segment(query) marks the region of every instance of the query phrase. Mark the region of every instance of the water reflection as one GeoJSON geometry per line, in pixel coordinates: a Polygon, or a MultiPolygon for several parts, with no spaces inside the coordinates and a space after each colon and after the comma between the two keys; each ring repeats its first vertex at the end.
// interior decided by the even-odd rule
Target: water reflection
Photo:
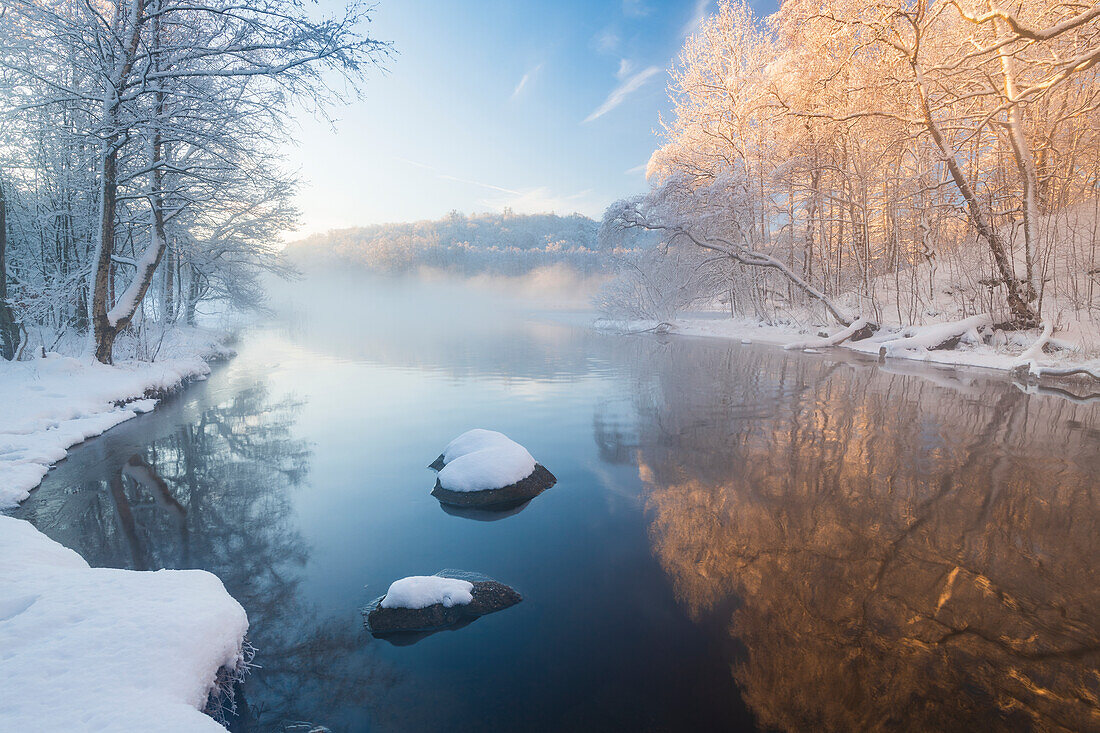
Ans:
{"type": "Polygon", "coordinates": [[[472,331],[450,321],[426,325],[356,313],[293,338],[273,328],[246,337],[241,355],[204,383],[72,451],[19,512],[97,566],[202,567],[216,572],[248,611],[260,665],[244,688],[248,715],[236,725],[243,730],[309,729],[462,731],[846,729],[1100,729],[1097,589],[1100,408],[1022,392],[1006,379],[900,363],[886,365],[713,341],[601,335],[571,327],[471,319],[472,331]],[[423,458],[455,435],[477,425],[495,427],[533,447],[561,478],[561,486],[499,522],[454,518],[429,495],[423,458]],[[463,566],[511,580],[528,601],[507,612],[403,648],[369,640],[357,610],[396,578],[444,566],[463,566]]]}
{"type": "Polygon", "coordinates": [[[762,726],[786,730],[1100,729],[1100,589],[1094,569],[1100,558],[1100,411],[1057,398],[1029,397],[1005,381],[947,374],[915,379],[865,365],[790,358],[776,350],[714,346],[680,349],[649,343],[636,371],[637,434],[627,443],[617,431],[596,429],[601,454],[616,456],[633,448],[645,493],[652,549],[694,620],[726,629],[733,675],[762,726]]]}
{"type": "Polygon", "coordinates": [[[531,503],[532,499],[528,499],[509,504],[497,505],[490,507],[475,507],[461,506],[440,502],[439,505],[443,512],[450,515],[470,520],[487,522],[498,521],[515,515],[521,512],[531,503]]]}
{"type": "Polygon", "coordinates": [[[237,692],[240,717],[231,724],[235,731],[283,730],[292,724],[339,726],[339,711],[355,710],[358,717],[389,680],[366,651],[366,635],[354,620],[321,615],[299,591],[310,550],[297,528],[289,495],[309,472],[310,451],[306,442],[290,437],[300,401],[271,399],[262,383],[233,392],[225,402],[204,405],[192,419],[179,421],[180,404],[159,410],[141,425],[153,438],[143,442],[137,453],[124,457],[113,452],[100,457],[93,475],[105,478],[72,484],[64,491],[37,491],[23,510],[46,533],[80,552],[92,565],[145,569],[201,567],[215,573],[248,613],[257,667],[237,692]]]}

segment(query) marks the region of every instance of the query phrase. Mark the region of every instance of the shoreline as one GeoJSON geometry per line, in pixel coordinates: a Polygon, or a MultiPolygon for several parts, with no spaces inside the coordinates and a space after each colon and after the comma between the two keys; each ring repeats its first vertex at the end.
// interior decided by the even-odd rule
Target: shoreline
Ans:
{"type": "Polygon", "coordinates": [[[168,356],[158,361],[121,360],[112,365],[99,364],[88,357],[74,357],[52,352],[31,361],[0,362],[0,403],[8,408],[0,415],[0,512],[14,509],[39,485],[51,467],[66,458],[68,449],[138,415],[151,411],[162,398],[181,391],[187,384],[207,378],[213,363],[231,358],[236,352],[228,346],[231,336],[228,332],[194,328],[179,331],[180,339],[168,356]]]}
{"type": "Polygon", "coordinates": [[[0,678],[7,680],[13,703],[0,710],[0,729],[225,731],[206,709],[228,670],[232,676],[248,670],[247,614],[214,574],[201,570],[142,571],[92,567],[76,552],[47,537],[28,521],[5,514],[20,505],[54,465],[68,457],[68,449],[154,408],[161,400],[210,375],[212,364],[233,357],[229,332],[185,327],[166,359],[149,362],[126,360],[110,365],[54,353],[25,362],[0,362],[0,402],[12,407],[0,416],[0,646],[0,678]]]}
{"type": "MultiPolygon", "coordinates": [[[[1011,351],[982,344],[961,343],[952,348],[932,349],[918,347],[904,350],[892,350],[883,357],[879,355],[885,339],[878,334],[868,339],[835,344],[813,343],[827,340],[822,329],[799,331],[792,327],[772,326],[747,319],[690,316],[667,322],[652,320],[618,320],[598,318],[591,326],[599,331],[633,334],[648,332],[767,345],[805,353],[820,353],[829,349],[838,349],[887,362],[898,360],[938,366],[975,368],[994,371],[1018,378],[1023,371],[1034,385],[1043,375],[1044,370],[1078,367],[1091,370],[1094,375],[1100,374],[1100,359],[1071,359],[1080,352],[1064,342],[1051,341],[1059,346],[1057,356],[1044,353],[1040,357],[1024,359],[1039,337],[1030,333],[1012,335],[1018,340],[1022,337],[1024,342],[1011,344],[1011,351]]],[[[907,329],[894,326],[883,327],[883,331],[898,338],[913,332],[927,332],[945,325],[941,323],[907,329]]],[[[834,326],[828,336],[834,336],[845,329],[834,326]]]]}
{"type": "Polygon", "coordinates": [[[8,694],[0,715],[0,729],[9,730],[132,731],[225,731],[205,710],[212,692],[219,689],[219,670],[247,670],[246,635],[249,623],[245,611],[214,574],[201,570],[140,571],[91,567],[78,553],[47,537],[28,521],[0,514],[0,649],[0,673],[8,694]]]}

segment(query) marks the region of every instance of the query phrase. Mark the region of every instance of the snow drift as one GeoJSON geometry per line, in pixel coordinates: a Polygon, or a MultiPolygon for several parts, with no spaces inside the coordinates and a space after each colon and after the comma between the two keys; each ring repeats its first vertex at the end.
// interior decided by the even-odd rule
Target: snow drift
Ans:
{"type": "Polygon", "coordinates": [[[0,515],[0,677],[4,682],[4,703],[0,707],[0,730],[103,731],[223,731],[216,721],[202,712],[220,669],[236,667],[242,658],[242,644],[248,625],[246,614],[214,575],[200,570],[164,570],[149,572],[90,567],[76,552],[61,546],[24,521],[0,515]]]}

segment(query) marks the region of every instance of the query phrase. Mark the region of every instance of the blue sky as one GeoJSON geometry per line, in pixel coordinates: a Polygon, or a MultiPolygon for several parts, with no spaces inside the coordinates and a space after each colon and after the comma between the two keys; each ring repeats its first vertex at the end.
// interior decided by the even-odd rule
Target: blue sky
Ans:
{"type": "MultiPolygon", "coordinates": [[[[467,213],[511,207],[518,212],[577,211],[597,218],[610,201],[644,188],[644,165],[657,142],[658,114],[666,110],[668,71],[688,33],[715,3],[706,1],[610,0],[606,2],[502,0],[380,0],[368,32],[374,37],[393,42],[397,54],[388,64],[388,72],[369,75],[363,100],[334,110],[336,128],[307,116],[301,119],[300,146],[289,154],[305,181],[299,196],[305,234],[346,226],[441,217],[454,208],[467,213]]],[[[762,15],[775,9],[776,0],[758,0],[753,4],[762,15]]]]}

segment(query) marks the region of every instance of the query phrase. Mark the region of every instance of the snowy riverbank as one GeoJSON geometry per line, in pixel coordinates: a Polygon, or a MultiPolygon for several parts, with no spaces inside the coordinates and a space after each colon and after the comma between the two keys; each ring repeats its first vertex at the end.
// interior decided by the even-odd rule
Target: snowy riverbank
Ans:
{"type": "MultiPolygon", "coordinates": [[[[217,576],[199,570],[146,572],[90,567],[77,553],[49,539],[28,522],[0,515],[0,679],[4,679],[6,703],[0,707],[0,730],[131,731],[178,731],[223,730],[219,724],[203,712],[220,670],[239,668],[248,621],[242,606],[228,594],[217,576]]],[[[157,361],[121,360],[110,367],[91,360],[52,353],[30,361],[0,363],[0,509],[11,508],[27,497],[54,463],[64,458],[69,447],[153,408],[160,397],[210,373],[209,361],[232,355],[221,332],[176,326],[160,341],[157,361]]]]}
{"type": "Polygon", "coordinates": [[[76,358],[50,352],[44,357],[28,361],[0,362],[0,480],[0,510],[13,507],[25,499],[54,463],[64,458],[68,448],[154,407],[158,397],[179,388],[187,381],[204,378],[210,372],[209,361],[230,356],[233,352],[226,347],[222,333],[203,329],[178,327],[169,332],[156,361],[120,360],[111,366],[101,364],[88,357],[76,358]]]}
{"type": "Polygon", "coordinates": [[[888,349],[888,357],[957,366],[968,366],[1009,371],[1028,366],[1034,372],[1059,368],[1082,367],[1100,375],[1100,359],[1076,338],[1048,338],[1045,350],[1033,348],[1042,335],[1039,330],[1006,334],[995,332],[992,345],[973,334],[966,332],[952,348],[934,349],[928,347],[946,339],[936,337],[944,333],[946,324],[931,324],[912,328],[886,327],[870,339],[832,344],[825,343],[845,329],[837,327],[807,331],[785,326],[771,326],[747,319],[736,319],[709,314],[693,314],[666,324],[650,321],[597,320],[594,327],[603,330],[633,333],[658,330],[679,335],[735,340],[744,343],[759,343],[814,352],[823,348],[842,348],[877,357],[883,347],[892,341],[898,345],[888,349]]]}
{"type": "Polygon", "coordinates": [[[4,682],[4,703],[0,708],[0,729],[14,731],[220,731],[222,726],[202,712],[221,668],[235,669],[243,659],[242,646],[248,623],[244,609],[228,594],[216,576],[202,570],[144,572],[90,567],[79,555],[43,535],[28,522],[0,515],[0,677],[4,682]]]}

